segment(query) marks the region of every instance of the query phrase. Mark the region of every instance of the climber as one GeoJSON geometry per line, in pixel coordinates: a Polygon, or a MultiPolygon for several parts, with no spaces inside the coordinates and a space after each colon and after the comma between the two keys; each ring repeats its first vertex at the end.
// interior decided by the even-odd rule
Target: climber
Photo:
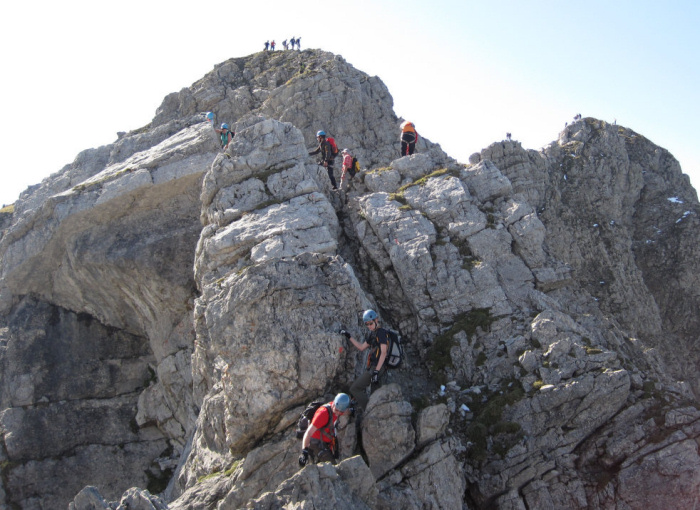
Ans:
{"type": "Polygon", "coordinates": [[[275,50],[275,46],[276,44],[274,40],[270,43],[271,52],[275,50]]]}
{"type": "Polygon", "coordinates": [[[211,123],[212,127],[214,126],[214,119],[215,117],[213,112],[207,112],[205,115],[207,121],[211,123]]]}
{"type": "Polygon", "coordinates": [[[324,166],[327,170],[330,182],[333,190],[338,190],[333,169],[334,156],[331,145],[327,140],[325,131],[322,130],[317,132],[316,136],[319,144],[317,148],[313,151],[308,153],[310,156],[320,154],[320,158],[317,164],[324,166]]]}
{"type": "Polygon", "coordinates": [[[225,151],[235,135],[235,132],[231,131],[228,124],[222,123],[220,129],[214,129],[220,136],[221,148],[225,151]]]}
{"type": "Polygon", "coordinates": [[[356,401],[359,409],[364,410],[368,402],[368,398],[366,389],[372,385],[379,385],[379,381],[386,371],[386,366],[385,362],[387,355],[389,340],[388,332],[383,328],[379,327],[379,321],[377,313],[373,310],[369,309],[363,313],[363,320],[369,331],[369,333],[363,343],[359,343],[350,333],[344,330],[339,331],[361,352],[370,347],[371,351],[367,359],[367,370],[357,378],[350,388],[350,392],[356,401]]]}
{"type": "Polygon", "coordinates": [[[348,186],[352,181],[353,177],[355,176],[354,159],[346,147],[342,152],[343,157],[342,166],[342,172],[340,182],[340,186],[341,190],[345,179],[346,173],[349,173],[348,186]]]}
{"type": "Polygon", "coordinates": [[[401,125],[401,134],[400,138],[401,144],[401,148],[400,157],[414,154],[416,143],[418,139],[418,134],[413,123],[405,120],[401,125]]]}
{"type": "Polygon", "coordinates": [[[267,51],[268,50],[270,45],[269,41],[266,41],[264,45],[265,47],[265,51],[267,51]]]}
{"type": "Polygon", "coordinates": [[[308,462],[310,457],[315,463],[326,462],[334,463],[338,456],[338,451],[336,439],[336,423],[339,417],[346,413],[350,405],[350,397],[344,393],[339,393],[333,401],[318,408],[313,417],[302,439],[302,451],[298,462],[303,468],[308,462]]]}

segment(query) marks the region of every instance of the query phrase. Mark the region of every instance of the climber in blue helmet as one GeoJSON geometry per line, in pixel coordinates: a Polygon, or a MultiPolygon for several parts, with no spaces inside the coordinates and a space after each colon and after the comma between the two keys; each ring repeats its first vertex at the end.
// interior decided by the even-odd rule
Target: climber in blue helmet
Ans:
{"type": "Polygon", "coordinates": [[[379,385],[379,381],[381,377],[386,371],[387,366],[386,361],[390,341],[388,333],[384,328],[379,327],[379,320],[378,315],[373,309],[368,309],[363,314],[363,321],[370,332],[362,343],[353,338],[350,333],[344,330],[339,331],[359,350],[363,351],[370,347],[370,354],[367,359],[366,371],[356,379],[350,388],[350,392],[355,399],[359,408],[364,410],[368,402],[368,398],[366,390],[371,384],[374,389],[379,385]]]}
{"type": "Polygon", "coordinates": [[[339,417],[347,412],[350,405],[350,397],[344,393],[338,393],[333,401],[319,407],[316,411],[302,439],[302,451],[298,461],[301,467],[306,465],[310,457],[318,463],[323,462],[334,462],[338,455],[336,436],[336,423],[339,417]]]}
{"type": "Polygon", "coordinates": [[[214,119],[215,117],[213,112],[207,112],[205,115],[206,119],[211,123],[212,127],[214,126],[214,119]]]}
{"type": "Polygon", "coordinates": [[[221,148],[225,151],[234,137],[236,133],[229,129],[229,125],[226,123],[222,123],[220,128],[215,130],[220,136],[221,148]]]}
{"type": "Polygon", "coordinates": [[[334,148],[335,141],[331,139],[327,139],[326,132],[320,129],[316,134],[318,145],[314,151],[308,152],[309,156],[320,154],[320,158],[318,164],[327,169],[328,176],[334,191],[338,189],[336,180],[334,174],[333,165],[335,156],[337,153],[337,146],[334,148]]]}

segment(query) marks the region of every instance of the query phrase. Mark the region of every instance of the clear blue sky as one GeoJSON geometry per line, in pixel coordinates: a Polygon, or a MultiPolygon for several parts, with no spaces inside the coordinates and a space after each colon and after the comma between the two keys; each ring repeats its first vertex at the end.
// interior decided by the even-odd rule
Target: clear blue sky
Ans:
{"type": "Polygon", "coordinates": [[[21,191],[71,162],[81,150],[114,142],[117,131],[127,131],[148,124],[166,94],[187,87],[227,58],[245,56],[262,49],[265,40],[301,36],[302,48],[321,48],[341,55],[358,69],[382,78],[394,98],[396,113],[415,122],[418,130],[460,161],[510,133],[527,148],[537,149],[556,139],[564,124],[578,113],[627,126],[672,152],[697,189],[700,184],[700,162],[694,130],[700,111],[697,98],[700,81],[700,1],[653,2],[644,0],[570,2],[556,1],[457,1],[379,0],[325,1],[289,0],[268,2],[151,0],[111,2],[38,0],[5,4],[0,25],[2,84],[0,109],[5,115],[0,127],[0,205],[12,203],[21,191]]]}

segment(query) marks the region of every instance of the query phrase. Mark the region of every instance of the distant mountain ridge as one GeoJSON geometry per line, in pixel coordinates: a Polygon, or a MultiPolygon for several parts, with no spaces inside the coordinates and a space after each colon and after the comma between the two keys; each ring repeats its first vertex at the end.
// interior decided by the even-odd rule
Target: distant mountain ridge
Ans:
{"type": "Polygon", "coordinates": [[[629,129],[587,117],[567,126],[556,141],[539,151],[524,150],[517,141],[498,141],[461,164],[423,137],[414,156],[398,158],[398,125],[391,96],[381,80],[356,70],[341,57],[320,50],[260,52],[224,62],[191,86],[166,97],[149,126],[120,136],[114,144],[81,152],[73,163],[22,194],[11,214],[2,216],[0,244],[0,508],[121,509],[289,508],[300,505],[346,508],[693,508],[700,485],[698,382],[700,204],[695,191],[671,154],[629,129]],[[298,467],[300,442],[294,435],[295,420],[308,400],[346,390],[362,368],[362,360],[338,329],[364,336],[361,311],[376,308],[384,324],[400,330],[406,339],[406,360],[372,396],[359,429],[351,424],[340,432],[340,465],[298,467]],[[363,170],[349,187],[333,192],[325,171],[307,154],[321,128],[359,158],[363,170]],[[211,110],[237,134],[225,153],[203,113],[211,110]]]}

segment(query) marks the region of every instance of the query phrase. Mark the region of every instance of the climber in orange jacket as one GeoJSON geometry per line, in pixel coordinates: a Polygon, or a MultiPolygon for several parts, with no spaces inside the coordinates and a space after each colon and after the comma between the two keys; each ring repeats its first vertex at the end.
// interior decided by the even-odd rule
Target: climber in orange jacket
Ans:
{"type": "Polygon", "coordinates": [[[401,134],[400,138],[401,144],[401,148],[400,157],[414,154],[416,142],[418,141],[418,134],[413,123],[405,120],[401,125],[401,134]]]}

